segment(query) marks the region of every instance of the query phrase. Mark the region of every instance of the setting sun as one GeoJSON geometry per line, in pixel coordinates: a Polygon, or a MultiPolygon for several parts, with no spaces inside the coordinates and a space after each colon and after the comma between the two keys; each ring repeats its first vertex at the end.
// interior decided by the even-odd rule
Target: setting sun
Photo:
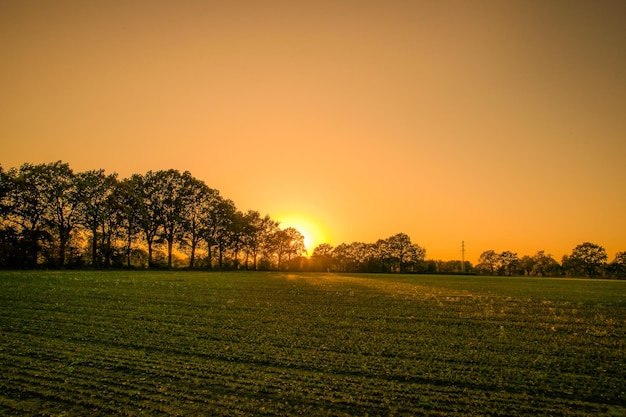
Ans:
{"type": "Polygon", "coordinates": [[[280,223],[280,228],[283,229],[288,227],[292,227],[298,230],[303,235],[305,246],[307,250],[307,255],[310,256],[317,245],[328,242],[328,235],[325,230],[321,227],[319,223],[305,215],[295,214],[287,214],[289,215],[278,216],[278,220],[280,223]]]}

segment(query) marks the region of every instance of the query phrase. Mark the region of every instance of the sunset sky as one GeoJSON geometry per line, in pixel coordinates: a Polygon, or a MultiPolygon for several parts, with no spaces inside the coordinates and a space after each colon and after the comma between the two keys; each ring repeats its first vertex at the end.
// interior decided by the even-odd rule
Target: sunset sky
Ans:
{"type": "Polygon", "coordinates": [[[234,201],[239,210],[253,209],[295,226],[300,225],[329,243],[372,242],[403,231],[424,248],[429,259],[461,259],[461,240],[472,263],[487,249],[516,251],[520,257],[544,250],[559,259],[585,240],[605,246],[610,260],[626,246],[626,1],[464,1],[234,1],[53,1],[3,0],[0,4],[0,164],[6,169],[25,163],[68,162],[75,172],[101,168],[124,177],[147,171],[172,168],[189,172],[234,201]]]}

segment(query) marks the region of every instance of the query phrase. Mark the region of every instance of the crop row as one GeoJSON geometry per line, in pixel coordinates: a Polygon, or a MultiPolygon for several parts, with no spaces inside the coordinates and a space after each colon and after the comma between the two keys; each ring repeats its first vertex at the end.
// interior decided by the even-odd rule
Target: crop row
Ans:
{"type": "MultiPolygon", "coordinates": [[[[5,374],[12,384],[1,388],[14,396],[23,392],[58,403],[84,407],[104,413],[112,412],[133,414],[131,410],[148,410],[152,414],[159,411],[167,412],[166,405],[176,404],[176,409],[189,411],[196,407],[218,408],[223,406],[232,411],[234,405],[232,396],[236,394],[242,411],[270,410],[269,404],[283,409],[308,405],[309,412],[320,404],[326,404],[333,409],[359,414],[358,410],[367,410],[376,415],[392,410],[409,413],[418,406],[426,410],[433,408],[438,414],[479,406],[483,409],[490,404],[506,399],[508,409],[536,411],[554,403],[554,398],[537,398],[522,392],[492,391],[478,384],[474,387],[456,386],[451,382],[391,378],[382,376],[310,371],[245,362],[233,362],[193,356],[158,352],[129,355],[127,349],[107,349],[103,353],[92,347],[78,359],[60,357],[55,360],[49,356],[38,362],[37,355],[3,357],[3,362],[14,364],[5,374]]],[[[64,348],[60,341],[58,346],[48,342],[48,347],[54,351],[64,348]]]]}

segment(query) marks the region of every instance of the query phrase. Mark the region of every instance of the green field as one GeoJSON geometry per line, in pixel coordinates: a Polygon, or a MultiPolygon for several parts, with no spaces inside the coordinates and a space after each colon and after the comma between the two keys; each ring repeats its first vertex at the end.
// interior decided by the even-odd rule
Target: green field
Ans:
{"type": "Polygon", "coordinates": [[[626,415],[626,282],[610,281],[469,277],[463,276],[165,272],[72,272],[4,272],[0,272],[0,415],[96,416],[101,415],[225,415],[379,416],[452,415],[501,416],[626,415]]]}

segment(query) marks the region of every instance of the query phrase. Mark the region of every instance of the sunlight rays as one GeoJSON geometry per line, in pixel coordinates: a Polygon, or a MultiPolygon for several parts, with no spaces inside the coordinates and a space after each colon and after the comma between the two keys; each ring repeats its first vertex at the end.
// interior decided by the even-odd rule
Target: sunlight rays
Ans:
{"type": "Polygon", "coordinates": [[[284,229],[288,227],[292,227],[298,230],[304,237],[304,241],[309,257],[315,248],[315,247],[323,243],[327,243],[328,239],[328,234],[324,227],[318,222],[312,218],[306,215],[298,213],[289,213],[287,214],[277,216],[277,219],[280,223],[280,228],[284,229]]]}

